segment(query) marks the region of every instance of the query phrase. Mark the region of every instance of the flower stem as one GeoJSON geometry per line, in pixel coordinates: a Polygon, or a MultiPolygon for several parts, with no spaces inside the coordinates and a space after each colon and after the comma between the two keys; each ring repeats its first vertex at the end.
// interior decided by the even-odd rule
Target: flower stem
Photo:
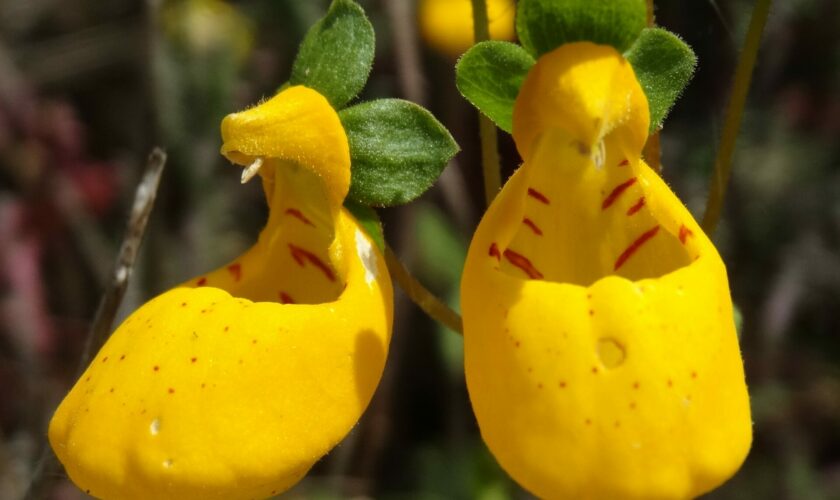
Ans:
{"type": "Polygon", "coordinates": [[[463,334],[461,316],[446,305],[419,282],[400,261],[391,248],[386,245],[385,252],[385,260],[390,273],[409,298],[429,316],[459,334],[463,334]]]}
{"type": "Polygon", "coordinates": [[[731,171],[731,161],[738,134],[762,35],[768,17],[771,4],[771,0],[756,0],[752,13],[746,38],[737,67],[721,139],[710,184],[710,191],[705,214],[701,225],[705,232],[710,235],[714,232],[719,221],[731,171]]]}
{"type": "MultiPolygon", "coordinates": [[[[500,161],[498,151],[498,141],[496,128],[492,121],[479,111],[479,128],[482,156],[482,164],[486,203],[489,205],[495,197],[501,187],[500,161]]],[[[489,40],[489,27],[486,0],[472,0],[472,7],[474,34],[475,43],[489,40]]]]}

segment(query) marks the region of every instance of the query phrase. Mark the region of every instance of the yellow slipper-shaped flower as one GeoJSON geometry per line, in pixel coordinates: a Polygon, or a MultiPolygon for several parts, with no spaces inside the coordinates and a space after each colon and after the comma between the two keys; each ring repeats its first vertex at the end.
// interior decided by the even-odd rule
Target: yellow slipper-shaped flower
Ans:
{"type": "Polygon", "coordinates": [[[524,162],[487,211],[471,243],[462,282],[466,376],[472,404],[484,439],[504,469],[525,487],[540,497],[579,499],[673,499],[694,497],[715,487],[731,476],[744,460],[751,443],[750,411],[724,263],[685,207],[640,157],[650,121],[646,99],[629,64],[613,48],[589,43],[567,44],[541,57],[524,82],[514,108],[513,135],[524,162]]]}
{"type": "Polygon", "coordinates": [[[380,378],[388,349],[392,320],[392,289],[383,257],[355,219],[341,206],[350,182],[349,148],[340,120],[325,98],[309,88],[291,87],[256,108],[228,116],[222,123],[223,153],[234,162],[259,170],[270,208],[268,224],[253,247],[230,264],[162,294],[141,307],[117,329],[59,407],[50,424],[49,441],[73,482],[95,497],[122,499],[210,499],[265,498],[288,488],[350,431],[367,405],[380,378]]]}
{"type": "MultiPolygon", "coordinates": [[[[421,33],[426,43],[438,51],[453,58],[459,57],[474,44],[473,14],[471,0],[421,0],[418,10],[418,16],[421,33]]],[[[516,11],[514,0],[487,0],[487,7],[488,25],[490,40],[512,40],[514,36],[514,19],[516,11]]]]}

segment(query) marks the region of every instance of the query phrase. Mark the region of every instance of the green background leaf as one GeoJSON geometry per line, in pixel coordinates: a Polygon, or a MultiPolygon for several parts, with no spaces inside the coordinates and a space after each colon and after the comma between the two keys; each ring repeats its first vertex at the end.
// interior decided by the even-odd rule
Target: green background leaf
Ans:
{"type": "Polygon", "coordinates": [[[456,85],[463,96],[496,124],[499,128],[512,133],[512,115],[514,102],[525,77],[535,62],[534,58],[522,47],[513,43],[497,41],[486,41],[473,46],[459,61],[456,67],[456,85]]]}
{"type": "Polygon", "coordinates": [[[419,196],[433,184],[454,154],[458,151],[458,147],[451,135],[428,111],[413,103],[397,99],[383,99],[356,105],[341,111],[339,115],[349,140],[352,165],[352,177],[349,198],[364,205],[389,206],[407,203],[419,196]]]}
{"type": "Polygon", "coordinates": [[[516,29],[520,42],[529,53],[537,57],[552,50],[565,43],[583,41],[612,45],[620,52],[627,50],[646,25],[646,0],[519,0],[516,22],[516,29]]]}
{"type": "Polygon", "coordinates": [[[356,219],[368,234],[377,246],[381,252],[385,252],[385,243],[381,221],[376,211],[371,207],[353,202],[352,200],[346,199],[344,205],[356,219]]]}
{"type": "Polygon", "coordinates": [[[675,35],[661,28],[649,28],[644,30],[636,42],[625,54],[632,66],[648,100],[651,118],[651,132],[660,125],[691,78],[696,67],[697,59],[691,48],[675,35]]]}
{"type": "Polygon", "coordinates": [[[375,46],[375,38],[373,28],[361,7],[351,0],[334,0],[325,16],[309,30],[301,45],[293,65],[290,81],[292,85],[303,85],[315,89],[326,97],[335,109],[340,109],[362,90],[368,78],[372,66],[375,46]]]}

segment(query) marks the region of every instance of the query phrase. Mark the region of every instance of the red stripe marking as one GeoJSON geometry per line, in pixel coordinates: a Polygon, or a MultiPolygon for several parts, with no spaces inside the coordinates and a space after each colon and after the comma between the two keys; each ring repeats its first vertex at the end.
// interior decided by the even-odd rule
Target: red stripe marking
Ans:
{"type": "Polygon", "coordinates": [[[240,281],[242,274],[241,265],[238,263],[227,266],[227,269],[232,276],[235,282],[240,281]]]}
{"type": "Polygon", "coordinates": [[[286,215],[292,216],[298,219],[305,224],[314,227],[314,224],[299,210],[294,208],[290,208],[285,211],[286,215]]]}
{"type": "Polygon", "coordinates": [[[522,222],[532,230],[536,235],[541,236],[543,233],[541,229],[530,219],[528,218],[524,218],[522,222]]]}
{"type": "Polygon", "coordinates": [[[678,234],[680,242],[684,245],[686,243],[687,239],[689,236],[693,236],[693,232],[684,225],[681,225],[679,230],[679,234],[678,234]]]}
{"type": "Polygon", "coordinates": [[[294,304],[295,302],[291,296],[285,292],[281,291],[279,293],[279,298],[282,304],[294,304]]]}
{"type": "Polygon", "coordinates": [[[634,177],[630,179],[615,187],[613,190],[602,203],[602,210],[607,208],[614,203],[619,196],[628,188],[635,183],[637,179],[634,177]]]}
{"type": "Polygon", "coordinates": [[[498,248],[496,242],[492,243],[489,249],[489,256],[494,257],[498,260],[502,259],[501,258],[501,255],[498,248]]]}
{"type": "Polygon", "coordinates": [[[637,200],[637,202],[628,209],[626,215],[630,216],[634,214],[640,210],[645,204],[645,200],[644,195],[637,200]]]}
{"type": "Polygon", "coordinates": [[[196,283],[196,286],[202,286],[206,285],[207,281],[207,279],[206,277],[202,277],[198,279],[196,283]]]}
{"type": "Polygon", "coordinates": [[[623,251],[616,261],[614,266],[614,270],[618,270],[641,246],[656,235],[660,228],[658,224],[641,235],[623,251]]]}
{"type": "Polygon", "coordinates": [[[545,195],[538,191],[534,189],[529,187],[527,193],[528,195],[545,204],[550,204],[550,201],[545,195]]]}
{"type": "Polygon", "coordinates": [[[324,263],[318,256],[313,253],[289,243],[289,247],[292,256],[297,263],[302,267],[304,266],[306,261],[307,261],[322,271],[329,281],[335,281],[335,276],[331,268],[324,263]]]}
{"type": "Polygon", "coordinates": [[[505,258],[513,265],[519,268],[527,274],[532,279],[543,279],[543,274],[535,268],[529,259],[520,254],[508,249],[504,251],[505,258]]]}
{"type": "Polygon", "coordinates": [[[620,167],[628,166],[629,165],[629,161],[628,159],[624,159],[617,165],[620,167]]]}

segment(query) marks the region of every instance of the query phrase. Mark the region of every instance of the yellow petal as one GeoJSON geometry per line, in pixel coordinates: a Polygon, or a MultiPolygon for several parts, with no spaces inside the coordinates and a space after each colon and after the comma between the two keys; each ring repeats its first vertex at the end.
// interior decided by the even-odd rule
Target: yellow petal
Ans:
{"type": "MultiPolygon", "coordinates": [[[[317,168],[277,157],[283,150],[248,150],[266,158],[261,172],[271,199],[269,220],[254,247],[228,265],[166,292],[142,306],[116,330],[59,407],[50,424],[49,439],[72,481],[95,497],[127,499],[215,499],[264,498],[288,489],[349,432],[367,405],[380,379],[388,349],[392,318],[392,289],[383,257],[355,219],[345,209],[334,206],[317,168]]],[[[318,151],[299,150],[303,160],[347,157],[346,144],[330,134],[332,118],[318,129],[325,132],[323,143],[311,142],[318,151]],[[344,151],[326,151],[343,145],[344,151]]],[[[304,121],[321,110],[303,107],[304,117],[289,117],[285,123],[304,121]]]]}
{"type": "Polygon", "coordinates": [[[641,92],[629,66],[605,55],[613,49],[573,43],[548,55],[528,77],[516,105],[514,135],[526,161],[505,186],[482,220],[471,243],[462,281],[466,376],[472,404],[484,439],[504,469],[531,492],[543,498],[618,499],[691,498],[721,484],[739,468],[751,445],[751,425],[749,403],[734,325],[726,271],[717,251],[679,200],[639,156],[642,142],[637,134],[647,130],[647,105],[641,92]],[[551,107],[566,98],[572,111],[551,107]],[[586,67],[592,69],[592,83],[586,87],[586,67]],[[534,78],[557,84],[543,87],[534,78]],[[607,73],[597,69],[616,62],[607,73]],[[599,120],[601,129],[586,128],[599,120]],[[543,115],[526,117],[523,110],[543,115]],[[518,141],[533,141],[527,149],[518,141]],[[555,66],[557,60],[574,62],[555,66]]]}
{"type": "MultiPolygon", "coordinates": [[[[424,0],[420,3],[418,16],[420,24],[421,33],[426,43],[438,51],[453,58],[457,58],[473,45],[474,37],[472,5],[470,0],[424,0]]],[[[512,40],[514,36],[514,18],[516,9],[513,0],[488,0],[487,5],[490,40],[512,40]]]]}

